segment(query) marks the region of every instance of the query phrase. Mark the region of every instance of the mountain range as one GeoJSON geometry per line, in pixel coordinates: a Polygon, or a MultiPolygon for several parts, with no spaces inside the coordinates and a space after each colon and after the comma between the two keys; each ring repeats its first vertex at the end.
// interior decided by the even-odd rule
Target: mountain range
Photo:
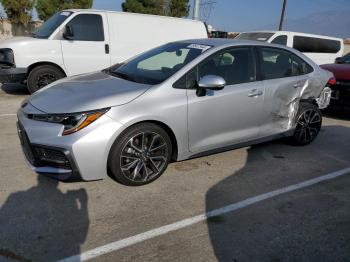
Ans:
{"type": "MultiPolygon", "coordinates": [[[[350,9],[345,9],[343,10],[327,11],[323,12],[315,13],[311,15],[297,19],[285,19],[284,26],[283,30],[316,34],[332,36],[343,38],[350,38],[350,9]]],[[[276,30],[276,25],[270,25],[272,24],[257,28],[257,30],[276,30]]]]}

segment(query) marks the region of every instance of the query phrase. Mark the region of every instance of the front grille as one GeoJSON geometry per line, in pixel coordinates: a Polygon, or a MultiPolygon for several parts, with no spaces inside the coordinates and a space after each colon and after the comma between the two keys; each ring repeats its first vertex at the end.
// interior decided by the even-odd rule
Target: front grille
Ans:
{"type": "Polygon", "coordinates": [[[38,145],[33,145],[31,144],[27,135],[22,125],[18,121],[17,125],[18,133],[23,150],[26,157],[31,164],[36,167],[41,167],[46,166],[67,169],[71,169],[71,165],[69,160],[63,151],[59,149],[38,145]]]}

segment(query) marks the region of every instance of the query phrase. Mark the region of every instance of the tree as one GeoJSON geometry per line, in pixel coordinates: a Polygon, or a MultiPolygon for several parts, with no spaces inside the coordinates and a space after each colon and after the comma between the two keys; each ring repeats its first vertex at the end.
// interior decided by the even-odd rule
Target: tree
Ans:
{"type": "Polygon", "coordinates": [[[16,24],[20,26],[23,26],[27,24],[31,21],[31,13],[30,13],[33,7],[33,3],[32,0],[0,0],[1,4],[2,4],[5,11],[9,20],[12,24],[16,24]]]}
{"type": "Polygon", "coordinates": [[[170,14],[168,15],[175,17],[187,17],[189,14],[189,1],[187,0],[171,0],[169,6],[169,10],[170,14]]]}
{"type": "Polygon", "coordinates": [[[91,8],[93,3],[93,0],[37,0],[36,8],[38,13],[39,18],[42,20],[46,20],[54,14],[58,12],[59,11],[66,9],[82,9],[91,8]]]}
{"type": "Polygon", "coordinates": [[[38,17],[42,20],[46,21],[49,18],[54,14],[60,10],[61,0],[37,0],[36,8],[38,15],[38,17]]]}
{"type": "Polygon", "coordinates": [[[162,15],[169,16],[180,17],[184,17],[188,16],[189,10],[189,0],[126,0],[122,5],[122,10],[126,12],[130,12],[148,14],[162,15]]]}
{"type": "Polygon", "coordinates": [[[165,1],[163,0],[126,0],[122,5],[122,10],[126,12],[142,13],[147,14],[164,15],[164,13],[165,7],[164,9],[165,1]]]}

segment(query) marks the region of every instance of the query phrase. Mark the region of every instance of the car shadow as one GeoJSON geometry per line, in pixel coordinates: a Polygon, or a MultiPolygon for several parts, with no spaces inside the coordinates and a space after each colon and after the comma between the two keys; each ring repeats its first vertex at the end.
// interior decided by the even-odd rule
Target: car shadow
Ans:
{"type": "Polygon", "coordinates": [[[15,95],[29,95],[29,92],[26,86],[27,85],[19,84],[14,84],[6,83],[1,85],[1,90],[6,93],[8,94],[15,95]]]}
{"type": "MultiPolygon", "coordinates": [[[[330,250],[337,252],[337,257],[345,259],[350,257],[350,242],[344,243],[341,239],[350,229],[350,223],[335,222],[340,221],[349,216],[349,202],[340,202],[336,199],[324,197],[324,201],[311,194],[302,198],[297,196],[295,202],[276,199],[266,200],[253,206],[245,208],[239,211],[209,218],[207,224],[210,239],[216,258],[220,261],[331,261],[334,254],[330,250]],[[330,217],[338,212],[337,204],[342,213],[332,221],[330,217]],[[302,206],[312,198],[313,204],[302,206]],[[334,213],[321,216],[320,211],[334,213]],[[330,210],[329,206],[333,207],[337,210],[330,210]],[[333,226],[326,228],[325,224],[333,226]]],[[[247,157],[244,167],[211,187],[207,192],[205,198],[207,212],[238,202],[242,200],[286,186],[305,180],[311,175],[313,170],[323,173],[322,169],[336,171],[340,165],[349,165],[350,161],[350,128],[343,126],[324,126],[319,136],[312,144],[302,147],[280,144],[280,141],[256,145],[247,149],[247,157]]]]}
{"type": "Polygon", "coordinates": [[[74,190],[64,193],[58,188],[59,182],[41,175],[39,175],[37,185],[25,191],[20,191],[10,195],[0,209],[0,261],[2,256],[3,257],[19,261],[57,261],[75,255],[80,254],[80,247],[85,241],[89,227],[88,204],[88,197],[85,189],[74,190]]]}

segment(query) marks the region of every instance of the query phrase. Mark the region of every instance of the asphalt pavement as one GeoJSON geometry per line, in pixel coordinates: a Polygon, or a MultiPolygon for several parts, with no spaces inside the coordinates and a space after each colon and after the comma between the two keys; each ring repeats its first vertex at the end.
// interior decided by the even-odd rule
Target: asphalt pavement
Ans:
{"type": "Polygon", "coordinates": [[[138,187],[126,187],[109,178],[100,181],[64,183],[35,174],[27,165],[22,154],[16,132],[16,112],[20,104],[28,95],[24,87],[16,85],[1,86],[0,95],[0,261],[55,261],[71,258],[66,261],[81,261],[90,257],[92,261],[329,261],[350,261],[350,172],[344,172],[339,176],[290,191],[282,191],[278,194],[227,212],[224,208],[237,203],[247,203],[249,199],[282,189],[350,168],[350,117],[338,113],[325,116],[319,137],[310,145],[303,147],[292,146],[281,140],[171,164],[162,177],[149,185],[138,187]],[[205,215],[216,209],[225,211],[206,220],[205,215]],[[181,224],[185,218],[188,224],[181,224]]]}

